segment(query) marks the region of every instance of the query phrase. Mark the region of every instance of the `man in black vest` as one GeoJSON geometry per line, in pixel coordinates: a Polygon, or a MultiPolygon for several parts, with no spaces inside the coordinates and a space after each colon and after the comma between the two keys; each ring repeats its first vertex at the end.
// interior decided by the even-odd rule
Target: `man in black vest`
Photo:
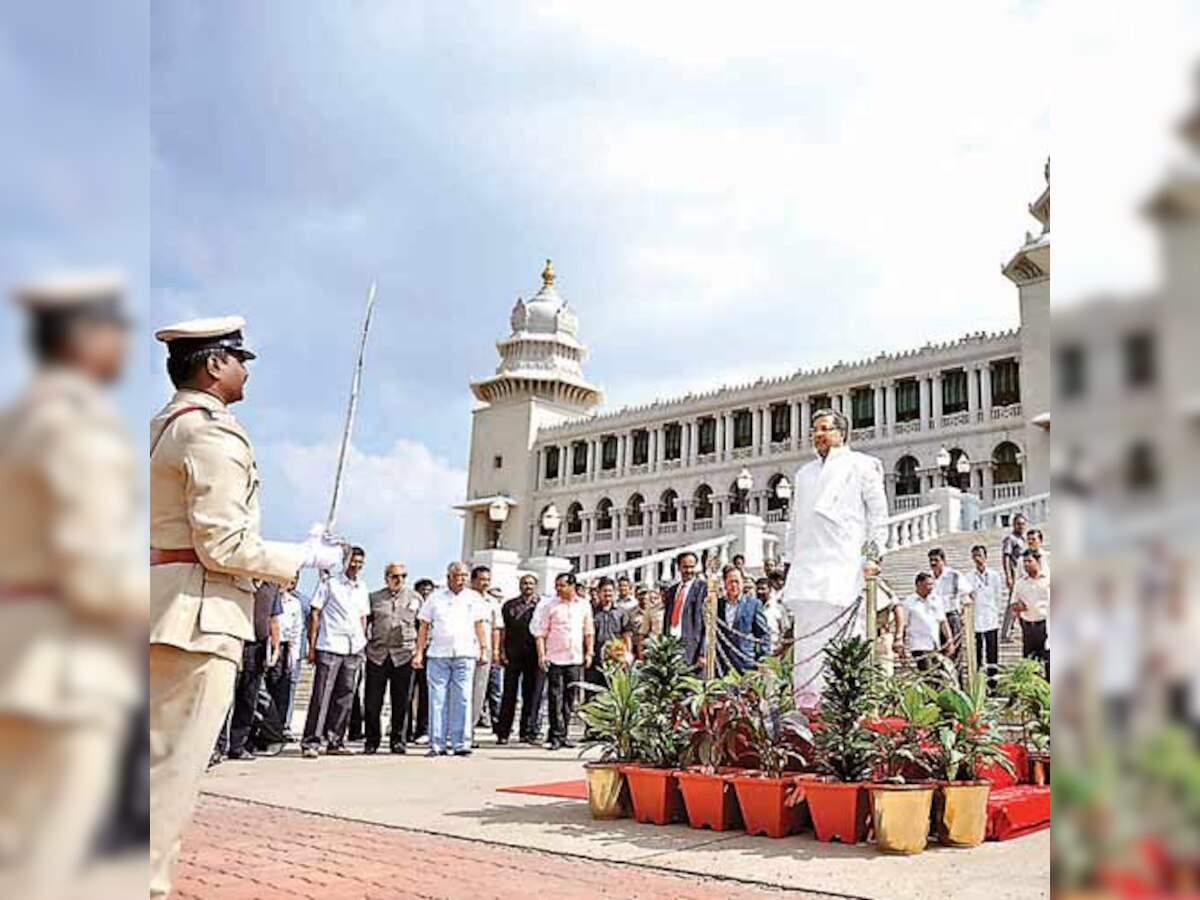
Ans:
{"type": "Polygon", "coordinates": [[[536,642],[529,629],[539,600],[537,579],[532,575],[524,575],[519,582],[520,595],[506,602],[502,608],[504,635],[501,650],[501,662],[504,667],[503,696],[495,732],[498,744],[508,744],[515,717],[518,689],[521,697],[520,740],[528,744],[538,744],[541,729],[540,712],[545,681],[545,674],[538,665],[536,642]]]}

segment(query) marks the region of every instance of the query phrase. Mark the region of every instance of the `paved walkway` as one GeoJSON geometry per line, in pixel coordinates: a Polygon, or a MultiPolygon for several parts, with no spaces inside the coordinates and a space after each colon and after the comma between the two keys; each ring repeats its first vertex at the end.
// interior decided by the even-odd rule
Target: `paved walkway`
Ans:
{"type": "Polygon", "coordinates": [[[359,900],[366,898],[483,898],[526,900],[532,895],[568,900],[599,898],[677,898],[681,900],[757,900],[782,897],[822,898],[828,895],[768,889],[730,881],[639,870],[635,868],[410,831],[214,797],[205,797],[186,841],[174,895],[178,900],[359,900]]]}
{"type": "MultiPolygon", "coordinates": [[[[964,850],[934,846],[915,857],[889,857],[866,845],[854,847],[819,843],[808,833],[780,840],[694,830],[682,825],[658,828],[629,821],[595,822],[582,801],[497,793],[497,787],[582,779],[582,762],[574,751],[551,752],[523,745],[496,746],[486,738],[483,748],[469,759],[381,755],[301,759],[293,748],[278,758],[224,763],[206,777],[203,787],[211,804],[217,797],[279,808],[272,816],[294,811],[314,813],[336,823],[335,835],[351,821],[384,828],[376,833],[451,839],[445,846],[459,847],[464,839],[488,854],[502,848],[551,854],[563,863],[567,857],[596,864],[620,863],[619,896],[659,876],[736,879],[732,884],[745,883],[829,895],[901,900],[953,897],[957,900],[1026,900],[1049,897],[1049,835],[1046,831],[1013,841],[964,850]]],[[[463,894],[431,892],[427,896],[452,898],[463,894]]],[[[730,896],[724,883],[718,896],[730,896]]]]}

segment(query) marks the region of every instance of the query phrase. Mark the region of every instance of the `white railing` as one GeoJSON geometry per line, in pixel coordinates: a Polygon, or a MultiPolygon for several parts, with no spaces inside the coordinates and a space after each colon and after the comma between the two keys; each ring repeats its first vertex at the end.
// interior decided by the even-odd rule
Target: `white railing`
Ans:
{"type": "Polygon", "coordinates": [[[648,556],[639,557],[592,570],[577,573],[577,579],[582,582],[588,582],[601,577],[610,577],[635,570],[647,566],[655,566],[660,562],[673,561],[681,552],[694,552],[699,557],[704,551],[719,547],[724,552],[735,540],[734,535],[722,535],[688,545],[655,553],[648,556]]]}
{"type": "Polygon", "coordinates": [[[782,441],[780,442],[772,442],[769,447],[769,453],[772,455],[780,455],[790,452],[791,448],[790,441],[782,441]]]}
{"type": "Polygon", "coordinates": [[[678,530],[678,522],[661,522],[657,527],[657,534],[675,534],[678,530]]]}
{"type": "Polygon", "coordinates": [[[886,546],[882,549],[886,553],[936,539],[940,533],[938,519],[941,508],[938,504],[932,504],[894,515],[886,520],[887,531],[886,546]]]}
{"type": "Polygon", "coordinates": [[[624,530],[623,536],[626,538],[639,538],[643,536],[644,532],[644,525],[628,525],[624,530]]]}
{"type": "Polygon", "coordinates": [[[866,426],[852,429],[851,434],[851,442],[858,442],[873,441],[876,437],[876,428],[873,426],[866,426]]]}
{"type": "Polygon", "coordinates": [[[764,518],[766,523],[778,523],[786,521],[786,515],[784,509],[775,509],[767,511],[764,518]]]}
{"type": "Polygon", "coordinates": [[[941,423],[941,428],[947,428],[963,426],[970,424],[970,411],[959,411],[959,412],[943,415],[941,423]]]}
{"type": "Polygon", "coordinates": [[[993,484],[992,495],[993,501],[997,503],[1004,501],[1016,500],[1024,496],[1024,491],[1025,487],[1023,482],[1009,482],[1011,483],[993,484]]]}
{"type": "Polygon", "coordinates": [[[1013,517],[1019,513],[1032,523],[1042,523],[1050,518],[1050,492],[1024,497],[979,511],[976,528],[981,529],[1008,527],[1013,517]]]}
{"type": "Polygon", "coordinates": [[[693,531],[704,531],[713,530],[714,526],[714,520],[710,518],[708,519],[698,519],[693,522],[693,531]]]}
{"type": "Polygon", "coordinates": [[[581,544],[583,541],[583,535],[580,533],[568,533],[565,537],[563,543],[568,545],[573,544],[581,544]]]}
{"type": "Polygon", "coordinates": [[[902,512],[911,511],[920,507],[921,503],[921,498],[920,494],[914,494],[912,495],[904,495],[895,497],[895,507],[898,512],[902,512]]]}
{"type": "Polygon", "coordinates": [[[612,540],[613,536],[613,530],[610,528],[606,529],[598,529],[594,535],[594,541],[599,542],[612,540]]]}
{"type": "Polygon", "coordinates": [[[893,434],[898,436],[909,433],[915,433],[921,431],[921,424],[919,419],[896,423],[893,427],[893,434]]]}
{"type": "Polygon", "coordinates": [[[995,406],[991,408],[991,419],[995,420],[1009,418],[1019,418],[1022,414],[1022,407],[1020,402],[1002,406],[995,406]]]}

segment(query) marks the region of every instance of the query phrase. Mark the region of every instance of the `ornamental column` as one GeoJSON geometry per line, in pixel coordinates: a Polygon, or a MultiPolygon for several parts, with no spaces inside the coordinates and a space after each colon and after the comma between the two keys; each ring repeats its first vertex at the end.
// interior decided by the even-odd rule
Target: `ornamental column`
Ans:
{"type": "Polygon", "coordinates": [[[934,374],[932,382],[932,412],[934,427],[940,429],[942,424],[943,408],[943,400],[942,373],[940,370],[934,374]]]}
{"type": "Polygon", "coordinates": [[[920,430],[924,432],[929,430],[930,426],[929,422],[931,415],[930,381],[926,376],[921,376],[918,381],[919,389],[920,411],[920,430]]]}
{"type": "Polygon", "coordinates": [[[800,412],[801,403],[797,401],[789,401],[790,426],[789,439],[792,449],[795,450],[800,447],[800,421],[801,417],[800,412]]]}
{"type": "Polygon", "coordinates": [[[991,377],[992,371],[990,361],[981,367],[981,410],[985,421],[990,419],[992,404],[992,384],[991,377]]]}
{"type": "Polygon", "coordinates": [[[968,405],[968,422],[974,424],[977,420],[978,401],[977,392],[979,382],[978,367],[971,367],[966,370],[968,391],[967,393],[968,405]]]}
{"type": "Polygon", "coordinates": [[[885,411],[888,428],[889,433],[894,431],[897,420],[896,403],[896,390],[895,381],[888,381],[885,385],[885,411]]]}
{"type": "Polygon", "coordinates": [[[761,407],[755,407],[751,409],[752,425],[752,433],[751,454],[755,456],[760,455],[762,451],[762,411],[761,407]]]}
{"type": "Polygon", "coordinates": [[[883,382],[872,384],[872,394],[874,409],[875,429],[877,437],[883,437],[886,433],[886,415],[885,392],[883,382]]]}

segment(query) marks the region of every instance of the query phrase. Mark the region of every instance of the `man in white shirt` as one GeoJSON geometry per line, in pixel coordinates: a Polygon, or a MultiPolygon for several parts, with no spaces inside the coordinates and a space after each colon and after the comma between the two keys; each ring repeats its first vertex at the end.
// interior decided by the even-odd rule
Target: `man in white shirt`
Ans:
{"type": "Polygon", "coordinates": [[[962,613],[963,603],[968,597],[969,589],[965,581],[956,570],[947,565],[944,549],[934,548],[928,552],[927,556],[934,581],[932,592],[934,597],[940,601],[952,634],[952,642],[946,653],[959,670],[961,675],[965,668],[963,664],[964,656],[962,644],[964,640],[964,627],[962,613]]]}
{"type": "Polygon", "coordinates": [[[323,739],[326,743],[326,755],[347,755],[351,752],[343,744],[361,668],[366,640],[366,625],[370,610],[369,596],[366,584],[359,576],[365,561],[365,551],[360,547],[352,547],[343,574],[323,579],[312,600],[308,633],[309,643],[308,662],[317,666],[302,741],[302,755],[306,758],[316,758],[323,739]]]}
{"type": "Polygon", "coordinates": [[[762,603],[767,622],[769,641],[769,654],[780,657],[784,650],[784,641],[790,634],[792,630],[791,614],[782,601],[781,592],[772,590],[769,578],[764,576],[757,579],[754,584],[755,594],[762,603]]]}
{"type": "Polygon", "coordinates": [[[886,541],[888,512],[881,460],[849,449],[849,422],[845,414],[824,408],[812,416],[812,442],[818,458],[802,466],[793,478],[794,496],[786,543],[786,556],[790,561],[784,597],[793,615],[798,640],[795,646],[794,682],[799,706],[812,707],[818,703],[823,685],[824,647],[843,633],[865,635],[865,609],[858,602],[866,574],[878,574],[878,563],[864,556],[864,548],[872,542],[880,553],[886,541]]]}
{"type": "Polygon", "coordinates": [[[946,647],[951,639],[951,632],[942,603],[932,593],[934,579],[928,572],[922,572],[916,576],[915,591],[903,601],[905,647],[922,673],[930,671],[933,667],[940,647],[946,647]]]}
{"type": "Polygon", "coordinates": [[[1018,579],[1014,588],[1012,609],[1019,615],[1022,631],[1023,657],[1038,659],[1043,665],[1047,679],[1049,675],[1048,623],[1050,605],[1050,578],[1041,571],[1039,551],[1028,548],[1023,555],[1022,560],[1025,577],[1018,579]]]}
{"type": "Polygon", "coordinates": [[[970,550],[974,568],[963,577],[969,591],[969,603],[972,611],[976,648],[976,656],[980,670],[985,671],[990,684],[994,685],[999,659],[999,631],[1003,614],[1007,604],[1005,579],[1000,573],[987,565],[987,552],[985,546],[977,545],[970,550]]]}
{"type": "Polygon", "coordinates": [[[491,653],[484,625],[486,614],[483,598],[468,586],[468,567],[460,562],[453,562],[447,568],[447,587],[433,593],[426,599],[418,613],[417,646],[413,661],[414,669],[426,668],[429,698],[429,750],[426,755],[432,757],[446,755],[467,756],[471,754],[472,729],[470,719],[473,677],[476,665],[490,661],[491,653]]]}
{"type": "Polygon", "coordinates": [[[485,661],[480,661],[476,666],[473,674],[471,719],[470,728],[473,747],[479,746],[473,735],[476,728],[491,727],[494,720],[498,715],[498,699],[494,717],[490,699],[493,681],[493,669],[498,673],[502,671],[499,666],[499,651],[503,633],[502,601],[491,596],[491,570],[488,566],[478,565],[471,570],[469,584],[472,591],[479,595],[487,652],[485,661]]]}
{"type": "Polygon", "coordinates": [[[296,591],[297,581],[293,580],[289,585],[279,591],[279,598],[282,611],[279,618],[278,645],[273,632],[268,652],[266,683],[283,724],[285,740],[291,740],[290,727],[297,668],[299,663],[304,631],[304,616],[303,601],[296,591]]]}

